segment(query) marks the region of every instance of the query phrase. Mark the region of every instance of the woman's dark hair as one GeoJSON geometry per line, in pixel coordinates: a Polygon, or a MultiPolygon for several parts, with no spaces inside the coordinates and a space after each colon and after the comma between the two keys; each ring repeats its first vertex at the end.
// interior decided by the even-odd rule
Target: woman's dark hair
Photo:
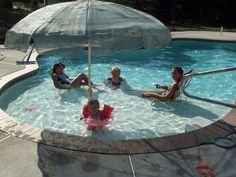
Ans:
{"type": "Polygon", "coordinates": [[[62,63],[61,62],[54,64],[53,69],[53,73],[52,71],[53,75],[56,71],[56,68],[59,66],[63,66],[64,69],[65,67],[66,66],[62,63]]]}
{"type": "Polygon", "coordinates": [[[173,69],[178,71],[180,74],[182,78],[184,72],[182,68],[183,67],[175,66],[173,69]]]}

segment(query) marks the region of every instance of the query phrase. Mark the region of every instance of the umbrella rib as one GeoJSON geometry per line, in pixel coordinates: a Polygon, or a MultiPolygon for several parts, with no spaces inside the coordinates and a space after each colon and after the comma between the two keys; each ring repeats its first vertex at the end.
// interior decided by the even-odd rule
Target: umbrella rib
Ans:
{"type": "MultiPolygon", "coordinates": [[[[29,42],[34,34],[35,34],[38,29],[47,22],[48,22],[49,19],[53,19],[53,17],[57,16],[59,14],[66,9],[62,7],[61,9],[56,12],[51,16],[50,16],[47,18],[46,19],[43,23],[36,28],[31,34],[28,40],[28,44],[29,42]]],[[[69,4],[66,6],[69,7],[69,4]]],[[[37,47],[36,48],[37,50],[37,47]]]]}

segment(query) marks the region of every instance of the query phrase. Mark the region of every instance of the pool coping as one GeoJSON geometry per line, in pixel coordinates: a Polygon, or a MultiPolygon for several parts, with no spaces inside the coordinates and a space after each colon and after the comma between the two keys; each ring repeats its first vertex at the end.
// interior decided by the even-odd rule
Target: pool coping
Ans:
{"type": "MultiPolygon", "coordinates": [[[[21,138],[38,143],[45,144],[51,146],[77,151],[96,153],[105,154],[115,154],[119,155],[132,154],[138,154],[155,153],[171,151],[175,150],[188,148],[201,145],[202,141],[203,142],[209,141],[216,137],[221,136],[227,136],[231,134],[236,132],[236,109],[231,109],[228,114],[221,119],[207,126],[190,132],[173,135],[168,136],[144,139],[124,140],[112,140],[96,139],[92,137],[86,137],[61,133],[35,127],[18,121],[0,109],[0,130],[17,137],[21,138]]],[[[1,78],[0,89],[0,95],[6,89],[15,83],[21,80],[31,76],[37,73],[38,67],[37,63],[30,65],[26,65],[25,69],[19,71],[3,77],[1,78]]],[[[38,53],[33,53],[33,57],[36,59],[38,53]]]]}
{"type": "Polygon", "coordinates": [[[171,36],[172,40],[182,40],[180,39],[189,40],[200,40],[216,42],[225,42],[229,43],[236,42],[236,33],[234,32],[222,32],[222,34],[219,30],[219,32],[205,31],[183,31],[181,32],[171,32],[171,36]]]}

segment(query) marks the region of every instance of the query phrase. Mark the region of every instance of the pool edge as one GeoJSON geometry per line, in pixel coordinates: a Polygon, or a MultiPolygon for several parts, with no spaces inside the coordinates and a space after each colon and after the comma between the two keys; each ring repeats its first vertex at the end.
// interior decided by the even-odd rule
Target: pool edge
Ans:
{"type": "Polygon", "coordinates": [[[122,155],[154,153],[171,151],[189,148],[191,147],[198,146],[203,142],[209,141],[216,137],[224,137],[236,132],[236,109],[231,109],[223,118],[214,123],[207,126],[190,132],[173,135],[162,137],[150,138],[146,139],[124,140],[109,140],[97,139],[90,137],[85,137],[73,135],[50,131],[45,129],[34,127],[25,123],[19,122],[14,118],[10,117],[8,114],[1,110],[0,111],[0,130],[1,130],[11,135],[31,141],[51,146],[70,150],[86,152],[105,154],[116,154],[122,155]]]}
{"type": "MultiPolygon", "coordinates": [[[[227,136],[235,132],[236,124],[235,116],[236,118],[236,109],[231,109],[228,114],[221,119],[214,123],[200,129],[191,132],[174,135],[169,136],[145,139],[131,140],[109,140],[95,139],[91,137],[85,137],[60,133],[34,127],[25,123],[18,122],[15,118],[11,117],[6,113],[0,109],[0,130],[17,137],[21,138],[38,143],[45,144],[51,146],[72,150],[79,151],[96,153],[107,154],[117,154],[121,155],[128,154],[138,154],[153,153],[164,152],[182,149],[197,146],[201,144],[201,142],[208,141],[217,136],[227,136]]],[[[16,72],[3,77],[1,79],[0,91],[0,95],[9,87],[15,83],[21,80],[29,77],[37,73],[38,67],[37,63],[32,65],[26,65],[25,69],[16,72]],[[3,80],[6,84],[1,84],[3,80]],[[5,77],[9,79],[5,80],[5,77]]],[[[176,38],[173,40],[180,40],[185,38],[176,38]]],[[[34,55],[36,60],[37,54],[34,55]]],[[[192,38],[193,41],[197,39],[192,38]]],[[[204,39],[198,39],[201,40],[206,40],[204,39]]]]}
{"type": "MultiPolygon", "coordinates": [[[[0,78],[1,82],[0,83],[0,95],[8,88],[15,84],[16,83],[27,78],[32,76],[36,74],[39,68],[37,63],[33,64],[26,64],[24,68],[20,70],[4,76],[0,78]]],[[[38,54],[37,52],[33,52],[30,58],[30,61],[36,61],[38,54]]]]}

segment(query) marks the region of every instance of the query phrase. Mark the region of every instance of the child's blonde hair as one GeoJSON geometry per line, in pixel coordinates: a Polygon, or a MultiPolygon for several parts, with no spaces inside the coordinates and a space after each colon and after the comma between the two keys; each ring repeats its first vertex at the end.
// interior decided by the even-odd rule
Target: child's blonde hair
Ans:
{"type": "Polygon", "coordinates": [[[115,66],[117,67],[112,67],[111,73],[112,72],[120,71],[119,72],[121,71],[119,67],[115,66]]]}

